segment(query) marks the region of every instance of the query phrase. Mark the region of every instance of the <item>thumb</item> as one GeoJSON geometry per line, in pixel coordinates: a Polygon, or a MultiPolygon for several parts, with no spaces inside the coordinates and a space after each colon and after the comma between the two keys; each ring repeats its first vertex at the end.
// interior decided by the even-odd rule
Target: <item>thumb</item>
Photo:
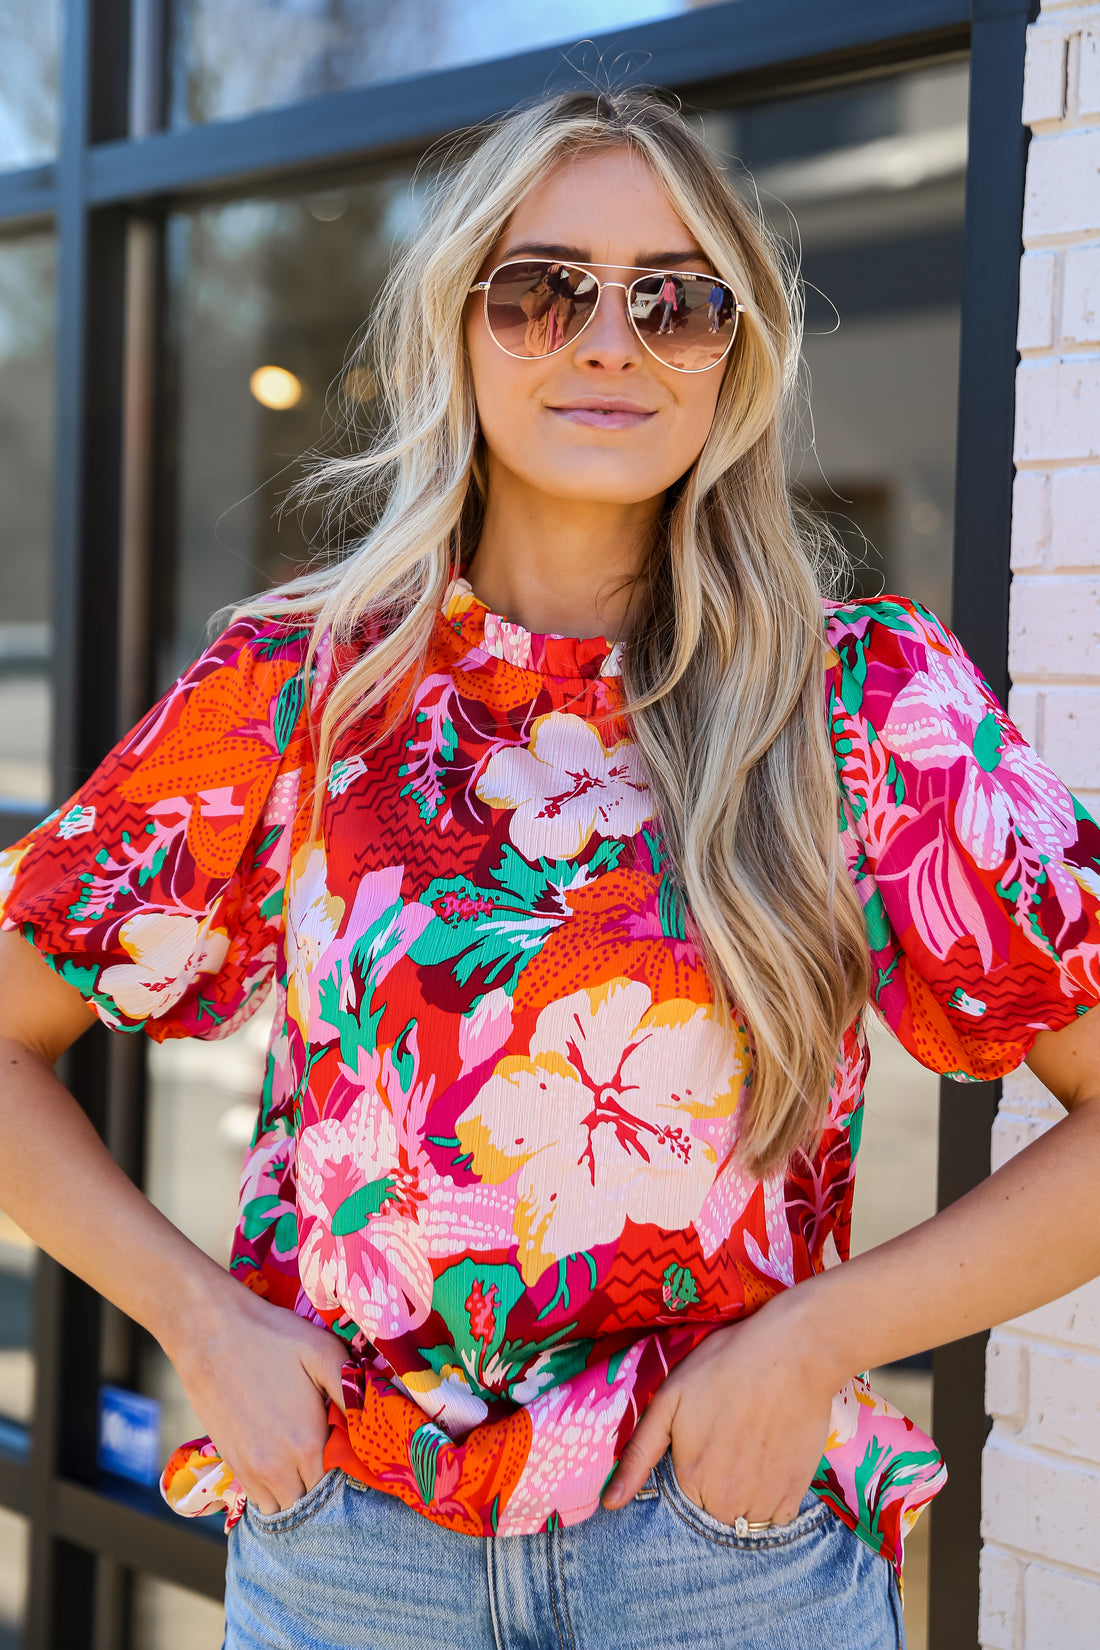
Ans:
{"type": "Polygon", "coordinates": [[[643,1487],[650,1473],[671,1443],[671,1427],[675,1405],[659,1391],[646,1410],[620,1455],[616,1468],[601,1497],[604,1508],[613,1509],[625,1505],[643,1487]]]}
{"type": "Polygon", "coordinates": [[[323,1338],[319,1337],[316,1343],[303,1352],[301,1362],[307,1374],[322,1395],[328,1398],[343,1413],[347,1413],[343,1393],[343,1368],[346,1361],[344,1344],[332,1334],[325,1334],[323,1338]]]}

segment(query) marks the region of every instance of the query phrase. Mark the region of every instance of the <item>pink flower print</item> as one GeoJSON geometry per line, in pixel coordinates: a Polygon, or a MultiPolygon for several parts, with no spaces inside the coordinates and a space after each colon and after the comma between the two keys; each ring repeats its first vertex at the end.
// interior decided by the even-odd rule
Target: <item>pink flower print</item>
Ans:
{"type": "Polygon", "coordinates": [[[360,989],[371,999],[378,987],[432,920],[432,909],[418,902],[400,903],[404,866],[398,865],[364,875],[360,880],[350,914],[339,937],[333,932],[328,944],[309,971],[310,993],[310,1033],[313,1044],[333,1041],[339,1034],[339,1027],[324,1018],[320,987],[333,983],[332,1000],[344,1014],[360,1010],[360,989]],[[357,969],[352,968],[351,954],[370,930],[375,929],[368,951],[360,953],[357,969]]]}
{"type": "Polygon", "coordinates": [[[484,1185],[510,1185],[515,1200],[513,1222],[523,1280],[529,1285],[560,1257],[618,1239],[627,1219],[680,1231],[693,1222],[732,1143],[734,1114],[745,1072],[746,1050],[699,1004],[678,1000],[654,1004],[646,984],[621,978],[599,988],[577,992],[541,1012],[526,1056],[507,1056],[456,1125],[456,1136],[484,1185]]]}
{"type": "Polygon", "coordinates": [[[342,1308],[369,1339],[387,1341],[418,1327],[428,1316],[433,1284],[432,1271],[420,1237],[417,1210],[426,1193],[420,1183],[423,1165],[410,1163],[378,1083],[367,1086],[342,1118],[328,1118],[302,1129],[298,1146],[299,1268],[303,1290],[320,1311],[342,1308]]]}
{"type": "Polygon", "coordinates": [[[494,752],[475,786],[478,797],[492,807],[513,810],[508,833],[517,850],[529,860],[571,858],[581,853],[595,833],[604,838],[633,837],[651,815],[652,806],[637,750],[631,741],[623,739],[607,750],[595,728],[580,717],[557,711],[537,719],[528,747],[509,746],[494,752]]]}
{"type": "Polygon", "coordinates": [[[345,911],[344,899],[329,893],[327,882],[327,862],[324,848],[318,843],[305,843],[295,855],[287,885],[286,912],[286,951],[288,975],[287,1010],[306,1040],[310,1041],[311,1019],[310,981],[322,957],[338,933],[345,911]]]}
{"type": "Polygon", "coordinates": [[[463,1073],[467,1072],[494,1056],[504,1047],[512,1033],[511,997],[503,989],[497,988],[480,999],[474,1009],[460,1019],[458,1030],[458,1046],[463,1073]]]}
{"type": "Polygon", "coordinates": [[[228,932],[211,928],[212,916],[201,919],[188,915],[161,912],[138,912],[120,927],[119,940],[132,961],[107,967],[99,977],[99,990],[112,999],[131,1021],[160,1017],[184,995],[199,973],[217,973],[228,950],[228,932]]]}
{"type": "Polygon", "coordinates": [[[1008,834],[1017,824],[1032,848],[1053,858],[1060,858],[1077,833],[1071,794],[1026,744],[1015,742],[969,669],[957,657],[929,648],[927,671],[914,675],[896,697],[881,733],[889,749],[926,767],[951,768],[964,761],[961,788],[954,801],[954,829],[980,870],[998,870],[1004,861],[1008,834]]]}

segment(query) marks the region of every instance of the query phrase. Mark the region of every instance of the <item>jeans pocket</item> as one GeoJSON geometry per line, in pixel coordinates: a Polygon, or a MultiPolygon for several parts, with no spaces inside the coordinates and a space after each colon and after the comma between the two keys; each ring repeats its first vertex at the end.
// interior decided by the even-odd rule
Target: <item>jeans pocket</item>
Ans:
{"type": "Polygon", "coordinates": [[[666,1453],[655,1470],[661,1493],[670,1509],[685,1522],[710,1541],[743,1549],[767,1550],[789,1546],[823,1524],[832,1515],[827,1505],[811,1491],[807,1492],[795,1518],[790,1523],[739,1533],[734,1525],[724,1523],[696,1504],[688,1497],[677,1479],[670,1451],[666,1453]]]}
{"type": "Polygon", "coordinates": [[[273,1513],[263,1513],[250,1501],[246,1503],[245,1519],[250,1528],[259,1533],[267,1535],[285,1533],[297,1527],[315,1515],[329,1500],[343,1478],[342,1470],[337,1466],[328,1470],[317,1483],[290,1507],[273,1513]]]}

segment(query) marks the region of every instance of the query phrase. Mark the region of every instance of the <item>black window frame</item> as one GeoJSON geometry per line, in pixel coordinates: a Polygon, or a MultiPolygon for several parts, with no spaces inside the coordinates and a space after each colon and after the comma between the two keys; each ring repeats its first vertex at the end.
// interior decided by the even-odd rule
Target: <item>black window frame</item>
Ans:
{"type": "MultiPolygon", "coordinates": [[[[152,697],[157,377],[161,369],[161,233],[168,206],[397,155],[417,155],[436,137],[579,77],[560,50],[549,48],[312,99],[281,109],[182,130],[164,131],[168,0],[64,0],[60,149],[55,161],[0,173],[0,236],[53,226],[58,242],[54,520],[54,800],[68,796],[152,697]]],[[[1015,352],[1026,132],[1021,120],[1025,32],[1037,0],[726,0],[680,16],[598,37],[599,62],[675,89],[689,106],[772,97],[970,55],[970,97],[957,460],[953,624],[1001,699],[1006,698],[1015,352]]],[[[162,1510],[154,1497],[103,1479],[96,1469],[96,1396],[104,1371],[124,1381],[136,1358],[136,1336],[92,1291],[45,1256],[38,1262],[33,1339],[38,1375],[26,1451],[0,1449],[0,1503],[31,1521],[26,1650],[121,1650],[128,1642],[133,1574],[143,1572],[218,1598],[223,1588],[224,1542],[162,1510]]],[[[935,1352],[934,1430],[952,1470],[932,1523],[931,1641],[937,1650],[976,1650],[981,1453],[989,1425],[984,1402],[984,1334],[935,1352]]],[[[65,1075],[97,1128],[133,1178],[141,1180],[145,1103],[142,1044],[94,1029],[67,1056],[65,1075]]],[[[944,1083],[941,1098],[938,1203],[946,1206],[987,1174],[999,1085],[944,1083]]],[[[0,811],[0,841],[13,841],[35,822],[28,814],[0,811]]]]}

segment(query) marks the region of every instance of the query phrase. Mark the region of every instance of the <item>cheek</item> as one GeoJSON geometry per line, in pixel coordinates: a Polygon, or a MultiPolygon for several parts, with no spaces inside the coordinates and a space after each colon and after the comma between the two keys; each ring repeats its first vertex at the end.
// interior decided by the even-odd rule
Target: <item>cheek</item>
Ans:
{"type": "Polygon", "coordinates": [[[716,409],[720,385],[712,386],[708,381],[693,386],[689,393],[681,397],[677,415],[672,421],[670,444],[675,450],[675,458],[681,475],[698,457],[709,435],[716,409]]]}
{"type": "Polygon", "coordinates": [[[491,449],[498,450],[517,442],[536,411],[531,379],[533,368],[527,363],[514,361],[498,348],[488,336],[483,325],[471,324],[467,334],[472,383],[481,431],[491,449]]]}

